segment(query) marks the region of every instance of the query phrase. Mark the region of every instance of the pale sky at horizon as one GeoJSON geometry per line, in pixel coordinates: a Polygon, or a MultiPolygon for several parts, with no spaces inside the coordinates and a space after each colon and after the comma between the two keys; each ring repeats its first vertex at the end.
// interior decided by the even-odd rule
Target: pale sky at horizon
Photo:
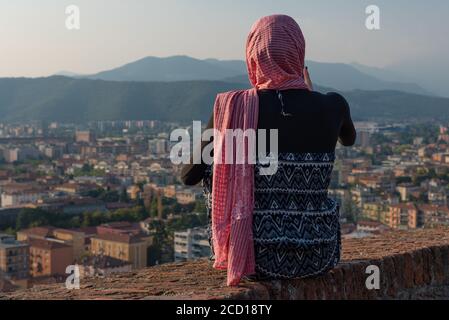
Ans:
{"type": "Polygon", "coordinates": [[[449,70],[449,0],[420,1],[416,0],[321,0],[309,1],[287,0],[231,0],[225,1],[203,0],[42,0],[36,1],[28,0],[0,1],[0,77],[21,76],[47,76],[63,70],[86,74],[113,68],[146,56],[168,56],[181,54],[200,58],[243,59],[245,40],[252,23],[261,16],[277,13],[289,14],[296,19],[302,28],[307,41],[307,59],[318,61],[351,63],[356,62],[367,65],[402,69],[416,66],[416,70],[449,70]],[[65,7],[72,4],[79,5],[81,12],[81,30],[71,32],[65,28],[65,7]],[[368,31],[365,27],[365,8],[372,3],[381,8],[381,31],[368,31]]]}

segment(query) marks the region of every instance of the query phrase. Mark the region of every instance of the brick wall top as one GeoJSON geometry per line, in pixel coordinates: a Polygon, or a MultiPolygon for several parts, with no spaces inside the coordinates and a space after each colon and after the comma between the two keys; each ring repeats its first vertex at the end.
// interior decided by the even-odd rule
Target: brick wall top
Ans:
{"type": "Polygon", "coordinates": [[[449,228],[408,231],[397,231],[370,238],[343,240],[342,261],[336,269],[321,277],[301,280],[274,281],[257,283],[245,282],[238,288],[225,287],[225,272],[213,270],[208,260],[192,262],[168,264],[136,271],[131,273],[114,275],[103,278],[82,279],[80,290],[66,290],[63,284],[41,285],[30,289],[8,293],[0,293],[0,299],[180,299],[363,299],[396,298],[449,298],[449,228]],[[367,290],[365,283],[366,279],[369,275],[365,272],[368,265],[377,265],[380,271],[380,290],[367,290]]]}

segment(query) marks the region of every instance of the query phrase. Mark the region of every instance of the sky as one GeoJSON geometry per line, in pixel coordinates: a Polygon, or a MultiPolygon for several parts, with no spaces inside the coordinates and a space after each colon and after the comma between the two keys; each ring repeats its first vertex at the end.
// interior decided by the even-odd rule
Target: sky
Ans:
{"type": "Polygon", "coordinates": [[[113,68],[146,56],[168,56],[182,54],[198,58],[243,59],[246,37],[253,22],[262,16],[277,13],[288,14],[295,18],[303,30],[307,43],[307,59],[326,62],[360,63],[371,66],[390,68],[408,75],[413,79],[424,77],[429,81],[449,81],[449,1],[445,0],[285,0],[122,0],[0,0],[0,77],[28,77],[47,76],[64,70],[84,74],[88,74],[113,68]],[[368,30],[365,26],[366,15],[365,8],[373,4],[380,8],[380,30],[368,30]],[[67,30],[65,23],[67,17],[65,10],[68,5],[77,5],[80,10],[80,30],[67,30]]]}

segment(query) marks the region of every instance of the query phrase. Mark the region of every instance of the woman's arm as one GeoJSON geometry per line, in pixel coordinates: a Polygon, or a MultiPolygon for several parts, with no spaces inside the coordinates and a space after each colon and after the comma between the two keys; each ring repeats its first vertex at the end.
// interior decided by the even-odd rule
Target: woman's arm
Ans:
{"type": "MultiPolygon", "coordinates": [[[[330,93],[330,95],[335,96],[338,102],[338,104],[342,106],[343,112],[343,120],[340,131],[338,141],[344,146],[351,146],[355,144],[356,138],[356,131],[353,123],[351,118],[349,105],[344,97],[337,93],[330,93]]],[[[310,91],[313,91],[313,85],[308,68],[309,67],[305,67],[303,71],[304,77],[305,82],[310,91]]]]}
{"type": "MultiPolygon", "coordinates": [[[[201,164],[193,164],[193,153],[192,153],[189,164],[184,165],[181,171],[181,179],[185,185],[191,186],[196,185],[201,182],[204,176],[205,171],[208,165],[204,163],[202,157],[201,158],[201,164]]],[[[194,150],[194,152],[200,152],[201,156],[203,150],[207,145],[213,141],[213,138],[211,138],[210,141],[201,141],[201,150],[194,150]]],[[[213,113],[207,125],[206,129],[213,129],[214,116],[213,113]]]]}
{"type": "Polygon", "coordinates": [[[349,106],[346,100],[341,96],[340,96],[342,101],[343,111],[343,119],[340,131],[339,138],[339,142],[344,146],[352,146],[355,144],[356,138],[356,131],[351,117],[350,110],[349,106]]]}

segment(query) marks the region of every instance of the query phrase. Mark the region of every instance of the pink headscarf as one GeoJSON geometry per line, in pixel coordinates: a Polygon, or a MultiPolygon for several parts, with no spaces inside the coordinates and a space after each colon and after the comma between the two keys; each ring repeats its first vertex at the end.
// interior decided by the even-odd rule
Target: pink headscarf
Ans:
{"type": "Polygon", "coordinates": [[[272,15],[260,19],[253,26],[247,40],[246,53],[246,59],[249,78],[253,88],[249,90],[228,92],[219,94],[216,99],[214,109],[214,122],[215,128],[220,133],[219,137],[214,139],[214,149],[222,152],[214,152],[214,160],[212,202],[212,234],[215,257],[214,267],[218,269],[227,269],[227,285],[238,285],[242,276],[255,274],[255,256],[254,251],[252,218],[254,206],[254,168],[252,164],[225,164],[226,155],[223,140],[225,129],[257,129],[259,104],[257,90],[264,89],[275,89],[279,90],[294,89],[307,89],[303,76],[305,52],[305,42],[301,29],[292,17],[284,15],[272,15]]]}

